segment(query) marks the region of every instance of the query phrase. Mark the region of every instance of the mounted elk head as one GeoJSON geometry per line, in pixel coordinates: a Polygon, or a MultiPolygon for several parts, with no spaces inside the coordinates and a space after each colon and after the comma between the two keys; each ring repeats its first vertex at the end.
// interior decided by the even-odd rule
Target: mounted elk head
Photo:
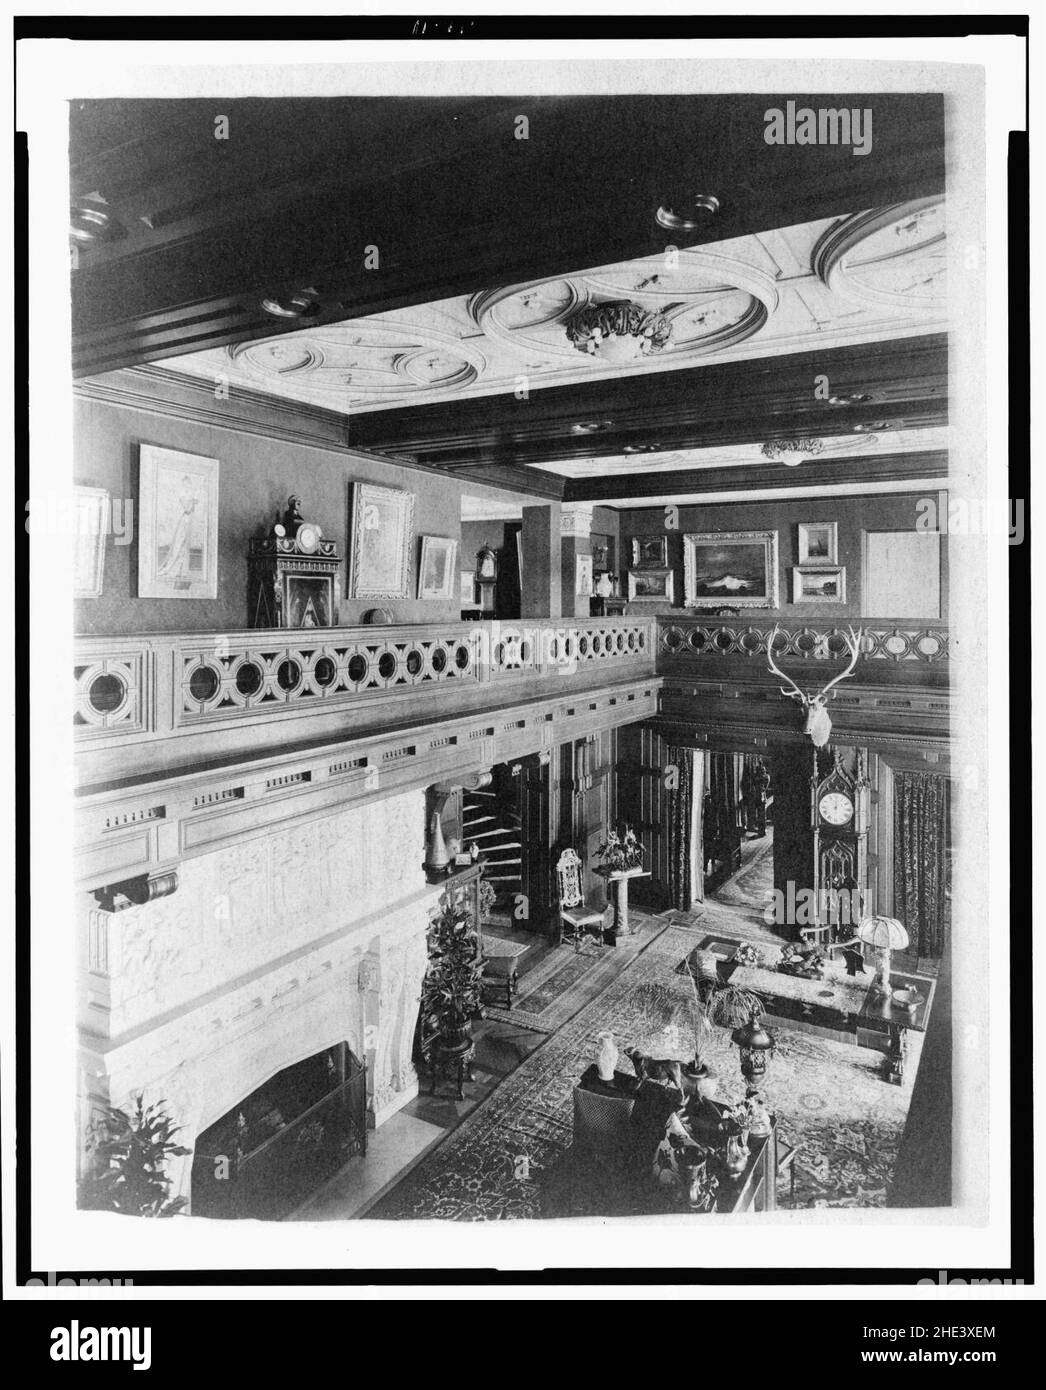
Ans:
{"type": "Polygon", "coordinates": [[[850,654],[850,660],[846,669],[817,692],[805,692],[776,665],[773,656],[773,645],[780,628],[776,625],[767,643],[768,666],[773,673],[788,684],[781,687],[781,693],[800,702],[806,714],[803,732],[809,735],[815,747],[820,748],[826,745],[831,733],[832,723],[826,707],[829,694],[837,684],[852,675],[860,653],[863,630],[856,632],[850,626],[847,644],[850,654]]]}

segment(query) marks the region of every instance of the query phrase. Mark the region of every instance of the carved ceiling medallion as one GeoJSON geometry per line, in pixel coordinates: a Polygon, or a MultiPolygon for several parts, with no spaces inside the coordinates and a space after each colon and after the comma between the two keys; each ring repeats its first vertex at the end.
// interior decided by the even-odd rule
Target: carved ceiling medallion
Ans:
{"type": "Polygon", "coordinates": [[[842,220],[826,232],[813,253],[814,270],[828,289],[852,299],[873,304],[901,305],[910,310],[939,311],[945,299],[947,254],[944,199],[932,197],[862,213],[842,220]]]}

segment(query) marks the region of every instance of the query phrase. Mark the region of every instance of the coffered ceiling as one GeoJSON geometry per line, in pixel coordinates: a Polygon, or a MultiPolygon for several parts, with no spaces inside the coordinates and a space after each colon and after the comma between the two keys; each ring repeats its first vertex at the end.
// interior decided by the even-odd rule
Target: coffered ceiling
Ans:
{"type": "MultiPolygon", "coordinates": [[[[940,94],[802,94],[536,96],[511,92],[495,97],[417,99],[406,89],[386,98],[260,99],[223,100],[219,111],[213,99],[76,101],[70,109],[71,227],[76,253],[71,283],[75,370],[78,376],[283,334],[289,329],[337,323],[660,255],[671,242],[683,250],[944,193],[943,102],[940,94]],[[767,110],[789,103],[874,110],[874,140],[859,156],[849,143],[769,145],[765,139],[767,110]]],[[[402,379],[426,389],[442,371],[418,359],[402,379]]],[[[503,305],[502,319],[517,330],[520,307],[503,305]]],[[[719,305],[728,320],[746,301],[719,305]]],[[[751,295],[752,286],[725,278],[725,285],[751,295]]]]}
{"type": "Polygon", "coordinates": [[[940,98],[850,94],[831,103],[875,108],[875,144],[859,157],[844,145],[769,146],[763,137],[767,106],[830,100],[791,93],[702,97],[260,100],[226,103],[230,139],[215,140],[213,102],[78,103],[71,115],[74,357],[79,375],[138,365],[183,383],[221,382],[231,392],[313,414],[355,447],[527,495],[591,501],[782,488],[885,486],[942,476],[947,468],[946,211],[940,98]],[[639,359],[610,359],[575,347],[574,316],[609,302],[627,301],[666,329],[639,359]],[[798,469],[767,455],[762,445],[789,436],[814,440],[798,469]]]}
{"type": "Polygon", "coordinates": [[[162,366],[353,414],[508,392],[520,395],[552,386],[677,369],[710,358],[728,361],[925,333],[943,325],[945,297],[944,201],[928,197],[899,206],[757,233],[695,249],[672,247],[660,254],[522,284],[516,284],[173,359],[162,366]],[[667,345],[624,369],[577,350],[564,327],[579,307],[626,299],[646,310],[663,313],[672,328],[667,345]]]}

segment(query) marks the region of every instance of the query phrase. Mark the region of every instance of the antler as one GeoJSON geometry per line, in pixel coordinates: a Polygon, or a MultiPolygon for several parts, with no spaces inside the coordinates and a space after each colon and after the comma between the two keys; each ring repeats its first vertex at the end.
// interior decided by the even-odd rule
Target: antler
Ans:
{"type": "Polygon", "coordinates": [[[780,687],[781,693],[793,698],[797,698],[805,704],[808,700],[807,694],[788,676],[775,664],[773,657],[773,643],[779,631],[779,623],[770,635],[767,644],[767,654],[769,669],[782,680],[786,681],[793,688],[789,691],[785,686],[780,687]]]}
{"type": "Polygon", "coordinates": [[[863,635],[863,628],[855,633],[851,625],[849,629],[850,639],[848,645],[851,651],[851,658],[847,669],[831,680],[819,693],[819,699],[824,700],[830,690],[841,681],[852,675],[860,654],[860,646],[863,635]]]}

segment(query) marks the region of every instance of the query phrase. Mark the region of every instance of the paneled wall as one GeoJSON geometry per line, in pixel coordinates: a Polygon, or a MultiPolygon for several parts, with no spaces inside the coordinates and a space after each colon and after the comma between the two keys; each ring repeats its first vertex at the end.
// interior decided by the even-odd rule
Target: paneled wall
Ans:
{"type": "MultiPolygon", "coordinates": [[[[893,618],[930,615],[896,612],[865,614],[862,598],[863,534],[868,531],[915,531],[920,493],[849,497],[808,498],[679,507],[678,530],[666,530],[664,508],[623,510],[620,515],[620,537],[625,555],[631,536],[668,535],[668,563],[674,572],[674,607],[684,607],[683,534],[774,529],[778,532],[779,607],[775,610],[743,609],[742,614],[757,620],[769,612],[785,621],[825,618],[848,621],[862,616],[893,618]],[[792,602],[792,569],[798,562],[798,523],[837,521],[838,525],[838,563],[846,567],[846,603],[792,602]]],[[[947,618],[947,560],[941,546],[941,618],[947,618]]],[[[937,553],[938,541],[925,536],[926,545],[937,553]]],[[[918,585],[921,569],[912,575],[912,587],[918,585]]],[[[730,606],[730,596],[724,595],[723,606],[730,606]]],[[[935,489],[925,494],[937,498],[935,489]]]]}

